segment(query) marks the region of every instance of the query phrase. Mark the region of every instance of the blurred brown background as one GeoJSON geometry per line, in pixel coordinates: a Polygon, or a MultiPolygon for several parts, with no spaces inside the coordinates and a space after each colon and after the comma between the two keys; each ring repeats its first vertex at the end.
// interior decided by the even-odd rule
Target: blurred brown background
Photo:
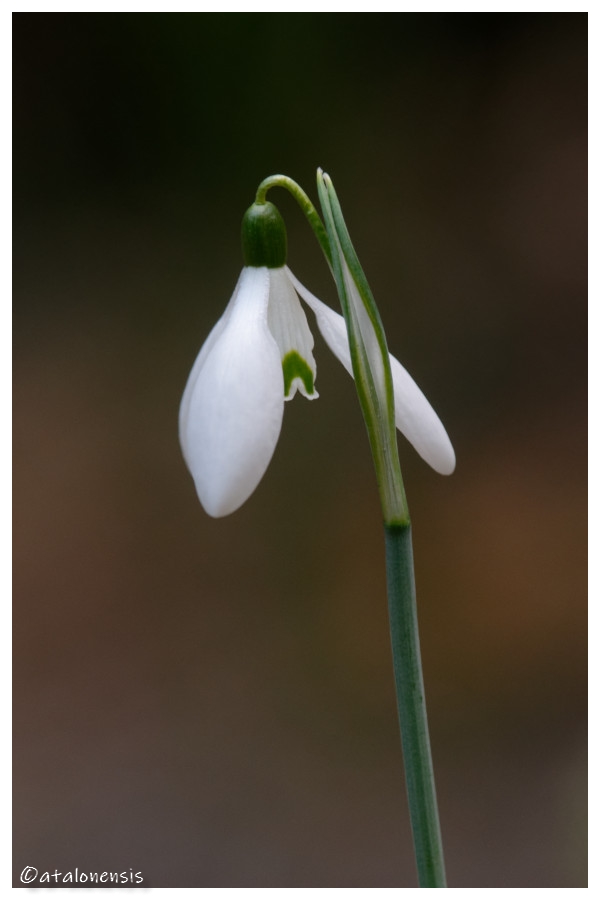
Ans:
{"type": "MultiPolygon", "coordinates": [[[[319,402],[288,404],[281,439],[265,480],[240,512],[217,522],[202,512],[176,440],[178,402],[197,350],[227,302],[240,271],[239,224],[260,179],[279,170],[296,178],[315,199],[315,170],[322,165],[334,179],[357,250],[378,301],[390,344],[440,412],[457,449],[457,472],[447,480],[430,471],[401,438],[400,452],[413,520],[425,678],[450,886],[459,887],[581,887],[586,885],[586,16],[582,14],[15,14],[14,18],[15,558],[15,881],[23,868],[143,871],[145,887],[406,887],[415,885],[387,632],[382,529],[368,446],[351,381],[317,336],[319,402]]],[[[335,290],[314,239],[288,195],[272,192],[288,224],[291,268],[323,300],[336,305],[335,290]]]]}

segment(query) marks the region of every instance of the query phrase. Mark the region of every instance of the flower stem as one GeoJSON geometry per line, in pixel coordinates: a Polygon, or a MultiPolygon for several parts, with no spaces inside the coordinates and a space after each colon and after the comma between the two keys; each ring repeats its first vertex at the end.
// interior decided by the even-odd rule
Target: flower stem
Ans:
{"type": "Polygon", "coordinates": [[[267,192],[273,187],[281,187],[287,189],[298,203],[309,223],[317,239],[330,266],[332,262],[332,256],[329,241],[325,227],[316,209],[303,189],[290,177],[283,175],[273,175],[263,180],[257,189],[255,201],[259,205],[265,203],[267,192]]]}
{"type": "Polygon", "coordinates": [[[388,597],[392,651],[407,790],[418,874],[419,887],[446,887],[442,842],[437,805],[426,710],[419,641],[411,532],[410,524],[394,525],[385,524],[388,597]]]}

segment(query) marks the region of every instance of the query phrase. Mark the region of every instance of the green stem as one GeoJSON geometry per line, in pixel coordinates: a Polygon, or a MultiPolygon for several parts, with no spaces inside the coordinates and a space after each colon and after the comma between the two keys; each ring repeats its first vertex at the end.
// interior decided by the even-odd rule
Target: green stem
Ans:
{"type": "Polygon", "coordinates": [[[392,378],[384,330],[371,292],[351,242],[331,179],[319,170],[317,182],[326,227],[305,192],[289,177],[277,174],[266,179],[257,188],[256,205],[265,204],[268,190],[275,186],[287,189],[299,204],[314,232],[334,274],[347,328],[355,381],[372,448],[380,491],[385,526],[388,596],[392,650],[409,807],[420,887],[446,887],[443,855],[428,730],[419,642],[410,522],[397,451],[392,378]]]}
{"type": "Polygon", "coordinates": [[[257,189],[255,201],[259,205],[265,203],[267,192],[273,187],[281,187],[286,189],[298,203],[309,223],[330,265],[332,264],[332,256],[328,237],[322,221],[316,209],[303,189],[292,179],[284,175],[273,175],[263,180],[257,189]]]}
{"type": "Polygon", "coordinates": [[[419,887],[446,887],[442,842],[437,805],[427,719],[419,642],[411,531],[410,525],[385,525],[388,597],[392,651],[407,790],[419,881],[419,887]]]}

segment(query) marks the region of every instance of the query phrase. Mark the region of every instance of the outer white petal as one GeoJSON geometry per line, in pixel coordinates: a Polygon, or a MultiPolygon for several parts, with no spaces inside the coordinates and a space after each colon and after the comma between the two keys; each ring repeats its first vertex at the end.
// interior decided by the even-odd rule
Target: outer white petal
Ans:
{"type": "Polygon", "coordinates": [[[443,475],[450,475],[454,471],[456,463],[455,455],[451,442],[441,421],[425,396],[411,376],[395,357],[390,354],[390,360],[394,391],[396,427],[401,431],[421,456],[434,470],[443,475]]]}
{"type": "Polygon", "coordinates": [[[213,329],[200,352],[189,378],[180,407],[180,440],[186,462],[194,479],[200,501],[210,515],[217,517],[232,513],[252,494],[264,474],[273,454],[281,428],[283,413],[283,380],[280,355],[277,345],[268,328],[269,272],[266,268],[246,267],[242,272],[233,296],[223,316],[213,329]]]}
{"type": "MultiPolygon", "coordinates": [[[[455,470],[455,454],[451,443],[442,423],[423,393],[409,374],[395,357],[390,354],[390,361],[394,390],[395,412],[395,424],[426,462],[440,474],[449,475],[455,470]]],[[[344,318],[319,300],[310,292],[289,272],[290,278],[297,291],[314,312],[321,332],[328,345],[347,371],[352,375],[352,366],[347,334],[344,318]]]]}
{"type": "Polygon", "coordinates": [[[189,469],[189,463],[186,450],[187,432],[187,423],[190,401],[193,391],[201,369],[210,351],[225,327],[229,312],[235,302],[241,280],[240,276],[233,295],[223,315],[217,322],[209,334],[200,351],[194,363],[186,384],[180,405],[179,416],[179,435],[183,454],[189,469]]]}

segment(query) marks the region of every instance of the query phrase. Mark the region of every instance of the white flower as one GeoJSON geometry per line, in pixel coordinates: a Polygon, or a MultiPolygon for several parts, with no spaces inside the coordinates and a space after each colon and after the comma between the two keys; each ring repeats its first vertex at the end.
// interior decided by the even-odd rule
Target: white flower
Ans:
{"type": "MultiPolygon", "coordinates": [[[[315,390],[316,366],[312,352],[314,341],[298,297],[298,293],[314,313],[326,343],[351,375],[352,369],[347,333],[343,317],[326,306],[301,285],[286,266],[275,268],[245,266],[225,312],[207,338],[192,369],[181,402],[179,421],[180,440],[185,460],[194,479],[200,502],[211,516],[222,517],[238,509],[257,487],[269,464],[280,433],[285,400],[291,399],[297,390],[311,400],[318,396],[315,390]]],[[[451,474],[455,465],[455,454],[441,421],[411,377],[395,358],[390,356],[394,389],[396,426],[430,465],[441,474],[451,474]]]]}

